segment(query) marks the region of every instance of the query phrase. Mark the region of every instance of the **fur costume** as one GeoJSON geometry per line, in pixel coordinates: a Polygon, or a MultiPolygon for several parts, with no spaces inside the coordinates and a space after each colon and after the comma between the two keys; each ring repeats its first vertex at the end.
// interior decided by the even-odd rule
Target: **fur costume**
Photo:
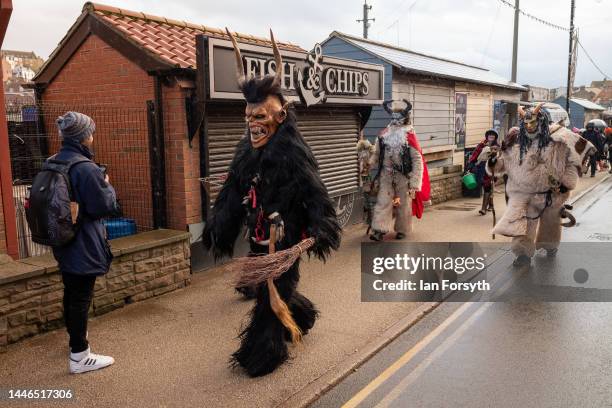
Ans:
{"type": "Polygon", "coordinates": [[[419,151],[408,142],[408,134],[413,132],[412,127],[406,123],[409,121],[409,112],[413,106],[405,100],[406,108],[401,111],[391,111],[389,106],[393,101],[386,101],[383,106],[392,116],[392,121],[381,133],[375,143],[369,161],[369,167],[377,172],[373,182],[379,187],[372,190],[376,193],[376,203],[373,209],[372,222],[371,227],[374,233],[369,237],[374,240],[381,240],[383,235],[391,231],[397,232],[396,238],[402,238],[412,231],[412,201],[415,197],[415,193],[421,190],[423,182],[423,175],[424,161],[419,151]],[[410,168],[403,171],[403,157],[405,153],[409,155],[410,168]]]}
{"type": "MultiPolygon", "coordinates": [[[[362,139],[357,143],[358,156],[360,169],[361,185],[363,190],[364,210],[364,220],[368,226],[367,234],[369,234],[372,223],[372,213],[376,203],[376,196],[371,194],[371,189],[372,175],[370,171],[370,158],[374,151],[374,146],[366,139],[362,139]]],[[[421,188],[415,191],[415,196],[412,200],[412,215],[420,219],[423,214],[425,204],[431,203],[430,198],[431,188],[428,170],[418,139],[412,127],[408,127],[406,138],[409,146],[413,148],[419,153],[423,169],[421,188]]]]}
{"type": "MultiPolygon", "coordinates": [[[[290,111],[285,111],[286,103],[281,93],[279,76],[245,79],[242,72],[240,84],[247,103],[247,127],[245,135],[238,144],[225,182],[215,202],[204,232],[204,245],[214,252],[215,258],[232,255],[235,241],[246,223],[246,238],[250,243],[251,255],[268,254],[270,224],[274,224],[283,231],[275,245],[277,250],[289,249],[307,236],[316,240],[308,252],[323,260],[340,245],[340,227],[336,217],[335,208],[318,173],[318,166],[312,152],[299,131],[294,114],[290,111]],[[278,128],[268,131],[263,117],[268,115],[264,101],[273,102],[277,108],[271,115],[278,119],[278,128]]],[[[314,305],[296,290],[299,279],[299,259],[273,283],[277,290],[271,292],[265,283],[254,288],[256,299],[250,322],[240,334],[241,346],[232,356],[232,364],[241,366],[253,377],[270,373],[287,360],[289,333],[270,303],[276,291],[287,307],[294,322],[302,334],[306,334],[313,326],[318,313],[314,305]]],[[[282,66],[280,55],[272,38],[278,66],[282,66]]],[[[241,70],[242,64],[237,45],[232,38],[241,70]]]]}
{"type": "Polygon", "coordinates": [[[517,136],[503,145],[500,154],[488,160],[486,170],[489,175],[507,175],[506,193],[508,198],[507,208],[503,216],[494,227],[492,233],[513,237],[512,250],[516,256],[532,257],[536,249],[543,248],[552,253],[556,251],[561,237],[562,215],[566,213],[564,205],[571,191],[575,188],[582,168],[582,162],[589,148],[586,141],[564,127],[557,125],[550,126],[546,115],[537,106],[531,114],[537,118],[537,128],[533,128],[528,131],[536,136],[529,137],[526,123],[527,119],[522,119],[520,131],[517,136]]]}
{"type": "Polygon", "coordinates": [[[374,145],[374,151],[370,158],[370,166],[376,169],[380,167],[379,181],[380,185],[375,206],[373,211],[372,224],[372,230],[386,233],[393,231],[406,235],[412,231],[412,198],[408,194],[408,190],[420,191],[423,174],[423,166],[420,153],[408,145],[406,135],[410,129],[408,126],[388,126],[379,137],[374,145]],[[404,146],[408,146],[413,170],[406,176],[396,169],[401,161],[400,155],[404,146]],[[385,148],[383,163],[379,162],[381,148],[385,148]],[[395,220],[394,216],[394,202],[398,198],[400,203],[395,209],[395,220]]]}

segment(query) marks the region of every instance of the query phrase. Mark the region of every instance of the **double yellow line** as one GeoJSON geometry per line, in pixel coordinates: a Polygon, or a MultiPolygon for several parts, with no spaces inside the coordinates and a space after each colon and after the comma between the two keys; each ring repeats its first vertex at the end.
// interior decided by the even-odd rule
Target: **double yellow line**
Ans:
{"type": "MultiPolygon", "coordinates": [[[[381,385],[407,364],[420,352],[426,347],[470,308],[475,303],[469,302],[464,304],[454,312],[450,316],[431,332],[417,343],[377,377],[363,388],[341,407],[344,408],[352,408],[356,407],[361,403],[381,385]]],[[[445,350],[464,333],[494,302],[484,302],[479,305],[472,316],[464,322],[442,346],[445,350]]],[[[377,406],[386,406],[396,398],[403,389],[416,379],[416,375],[405,380],[399,383],[377,406]]],[[[499,288],[492,293],[494,294],[501,293],[507,290],[528,268],[525,268],[521,273],[510,278],[499,288]]],[[[431,356],[412,372],[419,370],[419,375],[443,350],[436,349],[431,356]]],[[[502,278],[497,278],[494,283],[496,283],[502,278]]]]}

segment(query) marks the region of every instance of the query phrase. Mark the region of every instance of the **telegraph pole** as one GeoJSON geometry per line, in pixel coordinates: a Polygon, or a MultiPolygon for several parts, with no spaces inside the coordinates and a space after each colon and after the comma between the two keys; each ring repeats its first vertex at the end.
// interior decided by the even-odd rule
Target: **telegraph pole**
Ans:
{"type": "Polygon", "coordinates": [[[511,74],[511,81],[517,83],[517,62],[518,40],[519,14],[519,0],[515,0],[514,28],[513,41],[512,67],[511,74]]]}
{"type": "Polygon", "coordinates": [[[369,21],[375,21],[374,17],[370,19],[368,16],[368,12],[372,9],[372,6],[368,6],[367,4],[367,0],[364,1],[363,10],[363,19],[359,19],[355,21],[359,22],[363,22],[363,38],[366,39],[368,38],[368,29],[370,25],[369,21]]]}
{"type": "Polygon", "coordinates": [[[575,4],[575,0],[571,0],[570,32],[569,34],[570,38],[569,43],[568,66],[567,93],[566,96],[566,110],[569,116],[570,105],[571,90],[572,65],[573,44],[574,36],[574,18],[575,4]]]}

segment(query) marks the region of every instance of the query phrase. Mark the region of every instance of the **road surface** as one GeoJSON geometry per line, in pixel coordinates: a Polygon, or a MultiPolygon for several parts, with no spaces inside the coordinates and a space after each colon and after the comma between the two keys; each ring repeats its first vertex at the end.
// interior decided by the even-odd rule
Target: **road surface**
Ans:
{"type": "Polygon", "coordinates": [[[313,407],[573,407],[612,407],[612,348],[609,344],[612,336],[612,284],[601,271],[610,269],[612,251],[602,254],[584,254],[590,248],[609,249],[612,244],[612,177],[578,200],[573,210],[580,225],[564,231],[564,245],[556,260],[550,261],[540,254],[536,259],[532,268],[517,270],[510,267],[511,253],[499,259],[494,288],[498,293],[511,293],[526,286],[544,289],[536,292],[524,291],[519,299],[508,295],[507,301],[458,303],[445,302],[314,403],[313,407]],[[576,300],[583,296],[593,302],[536,302],[530,295],[560,297],[576,300]],[[578,258],[586,274],[576,274],[578,258]],[[551,274],[550,263],[556,266],[551,274]]]}

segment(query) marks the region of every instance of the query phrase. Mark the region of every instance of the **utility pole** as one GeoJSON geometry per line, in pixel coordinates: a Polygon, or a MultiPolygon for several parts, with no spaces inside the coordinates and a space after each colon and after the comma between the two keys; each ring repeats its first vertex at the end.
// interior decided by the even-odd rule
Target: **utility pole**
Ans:
{"type": "Polygon", "coordinates": [[[519,0],[515,0],[514,28],[513,41],[512,69],[511,72],[511,81],[517,83],[517,63],[518,41],[519,14],[519,0]]]}
{"type": "Polygon", "coordinates": [[[359,19],[355,21],[359,22],[363,22],[363,35],[364,39],[368,39],[368,29],[370,25],[369,21],[375,21],[374,17],[370,19],[368,16],[368,12],[372,9],[372,6],[368,6],[367,4],[367,0],[364,1],[363,10],[363,19],[359,19]]]}
{"type": "Polygon", "coordinates": [[[567,93],[566,96],[566,110],[569,116],[570,104],[570,100],[572,89],[571,76],[572,78],[572,57],[573,51],[574,29],[574,18],[575,4],[575,0],[571,0],[570,32],[569,34],[570,38],[569,43],[568,66],[567,93]]]}

